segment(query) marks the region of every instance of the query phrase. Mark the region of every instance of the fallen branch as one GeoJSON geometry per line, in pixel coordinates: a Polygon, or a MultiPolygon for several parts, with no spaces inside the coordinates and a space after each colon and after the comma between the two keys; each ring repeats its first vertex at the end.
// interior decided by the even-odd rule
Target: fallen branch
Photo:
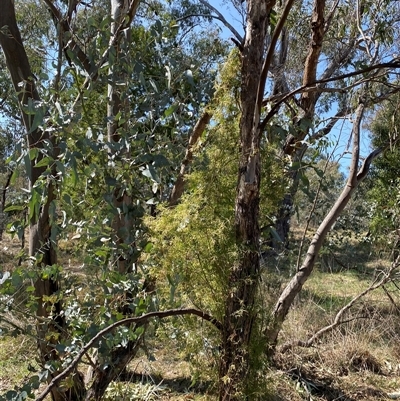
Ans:
{"type": "Polygon", "coordinates": [[[53,387],[62,380],[68,377],[68,376],[86,353],[97,343],[100,338],[109,333],[119,326],[124,326],[136,323],[142,323],[152,318],[164,318],[172,316],[195,315],[203,319],[208,321],[215,326],[218,330],[222,330],[222,324],[217,320],[208,314],[199,310],[191,308],[186,309],[175,309],[163,311],[150,312],[142,316],[123,319],[108,326],[100,331],[85,345],[82,348],[67,368],[59,374],[53,378],[45,389],[36,399],[36,401],[43,401],[50,392],[53,387]]]}
{"type": "Polygon", "coordinates": [[[399,266],[400,260],[400,255],[392,264],[390,268],[387,272],[383,272],[383,277],[379,280],[378,276],[370,286],[355,297],[342,308],[339,311],[336,315],[333,323],[329,325],[322,328],[312,335],[309,339],[305,341],[299,340],[294,342],[290,342],[283,345],[278,350],[283,353],[292,348],[296,346],[303,347],[310,347],[314,344],[316,340],[320,339],[323,335],[334,330],[338,326],[344,323],[346,323],[352,320],[342,321],[342,316],[360,299],[370,292],[380,287],[383,287],[387,282],[391,280],[391,275],[394,270],[399,266]]]}

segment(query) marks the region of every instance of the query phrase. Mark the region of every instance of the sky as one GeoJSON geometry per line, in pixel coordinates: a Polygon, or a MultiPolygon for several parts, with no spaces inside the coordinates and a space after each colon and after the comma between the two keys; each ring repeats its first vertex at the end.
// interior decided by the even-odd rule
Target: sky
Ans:
{"type": "MultiPolygon", "coordinates": [[[[348,174],[351,157],[351,139],[352,123],[347,119],[343,119],[342,121],[338,121],[332,130],[329,139],[333,144],[327,148],[327,154],[333,153],[333,159],[340,163],[340,169],[344,176],[348,174]]],[[[217,9],[234,28],[238,31],[240,35],[244,35],[242,18],[236,9],[232,5],[230,1],[226,1],[222,2],[218,0],[209,0],[209,4],[217,9]]],[[[360,150],[361,158],[366,157],[370,152],[370,134],[364,125],[361,130],[360,143],[360,150]]],[[[223,37],[229,40],[234,36],[221,22],[214,20],[220,26],[223,37]]],[[[337,104],[333,102],[331,110],[323,117],[328,118],[334,115],[337,108],[337,104]]],[[[324,66],[322,65],[318,68],[323,72],[324,66]]]]}

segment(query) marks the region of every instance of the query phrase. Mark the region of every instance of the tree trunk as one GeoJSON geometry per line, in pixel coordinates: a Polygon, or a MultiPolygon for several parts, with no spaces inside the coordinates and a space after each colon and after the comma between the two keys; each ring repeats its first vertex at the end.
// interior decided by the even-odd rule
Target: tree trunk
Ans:
{"type": "MultiPolygon", "coordinates": [[[[322,44],[324,35],[325,21],[324,17],[325,11],[325,0],[314,0],[313,11],[311,19],[311,35],[308,52],[305,62],[302,85],[311,85],[316,79],[318,62],[322,49],[322,44]]],[[[300,107],[302,111],[302,118],[295,117],[298,121],[293,123],[297,130],[295,135],[289,135],[282,150],[282,157],[289,155],[296,161],[301,161],[305,151],[300,143],[306,136],[309,130],[301,127],[302,121],[307,123],[303,126],[309,126],[308,122],[312,120],[314,116],[315,105],[320,93],[315,91],[306,91],[302,93],[300,100],[300,107]]],[[[293,199],[298,190],[299,182],[299,175],[294,171],[289,178],[290,184],[289,190],[285,195],[278,212],[275,228],[281,240],[280,245],[276,241],[272,241],[274,248],[283,246],[287,247],[289,241],[290,221],[293,214],[293,199]]]]}
{"type": "Polygon", "coordinates": [[[353,146],[352,159],[349,177],[342,192],[323,221],[318,228],[311,242],[304,260],[299,270],[286,287],[276,304],[272,314],[271,323],[265,332],[266,337],[270,348],[267,352],[273,354],[282,325],[296,296],[301,290],[304,284],[311,274],[313,270],[318,254],[325,239],[331,228],[348,203],[354,191],[359,184],[365,177],[369,169],[372,160],[380,154],[381,150],[372,152],[366,159],[360,171],[358,173],[360,133],[360,128],[364,110],[364,102],[361,98],[357,111],[352,133],[353,141],[353,146]]]}
{"type": "MultiPolygon", "coordinates": [[[[110,153],[113,154],[113,144],[119,142],[123,131],[127,129],[127,123],[121,124],[115,118],[118,113],[129,117],[129,106],[127,97],[123,98],[124,85],[116,85],[117,81],[128,80],[124,73],[118,70],[121,53],[120,49],[124,42],[129,40],[130,32],[128,27],[123,31],[116,32],[120,25],[129,13],[130,0],[111,0],[111,41],[113,57],[109,60],[109,82],[108,87],[107,124],[108,140],[110,144],[110,153]],[[114,40],[115,34],[119,37],[114,40]]],[[[91,384],[86,394],[86,400],[101,400],[109,384],[119,376],[136,354],[142,339],[142,335],[135,340],[129,341],[126,347],[112,349],[106,357],[98,355],[96,361],[97,369],[88,372],[87,379],[91,384]]],[[[113,207],[118,211],[112,222],[113,235],[116,251],[111,268],[116,269],[121,274],[126,274],[132,271],[133,260],[125,255],[123,244],[131,245],[134,241],[130,238],[133,227],[129,212],[132,205],[131,196],[117,183],[113,195],[113,207]]],[[[134,315],[134,311],[128,309],[122,304],[127,304],[132,297],[131,293],[127,292],[119,310],[126,315],[134,315]]],[[[120,155],[113,155],[117,160],[120,155]]]]}
{"type": "Polygon", "coordinates": [[[235,217],[236,239],[239,255],[236,265],[232,267],[229,279],[230,290],[226,302],[222,336],[222,350],[219,371],[219,400],[224,401],[242,399],[246,392],[246,383],[251,367],[249,349],[254,318],[254,305],[259,278],[259,249],[260,231],[259,227],[260,155],[259,151],[261,135],[259,128],[261,104],[256,101],[259,88],[263,61],[265,41],[269,13],[275,2],[271,1],[248,0],[247,5],[247,23],[246,38],[243,46],[241,74],[242,74],[241,103],[242,114],[240,124],[240,153],[239,170],[235,206],[235,217]]]}
{"type": "Polygon", "coordinates": [[[2,190],[1,200],[0,213],[0,240],[4,239],[3,238],[3,235],[6,224],[6,217],[4,212],[6,201],[6,197],[7,191],[9,188],[10,183],[13,172],[11,169],[8,173],[6,181],[2,190]]]}
{"type": "MultiPolygon", "coordinates": [[[[113,43],[114,55],[110,60],[108,92],[107,119],[107,127],[108,137],[111,147],[113,143],[118,143],[121,138],[121,130],[126,130],[127,124],[121,124],[115,118],[118,113],[125,115],[129,112],[129,106],[127,102],[127,96],[123,101],[121,92],[125,89],[125,86],[116,84],[118,80],[128,79],[122,72],[118,71],[118,62],[121,55],[120,48],[124,40],[130,33],[130,28],[127,28],[124,33],[120,31],[118,39],[113,43]]],[[[116,210],[121,211],[114,217],[112,225],[114,233],[114,240],[117,249],[116,260],[116,264],[119,272],[123,274],[127,272],[130,268],[130,261],[125,258],[118,246],[124,243],[129,243],[129,233],[131,226],[129,219],[129,209],[132,202],[130,196],[117,184],[114,190],[113,199],[114,206],[116,210]]],[[[122,21],[128,15],[129,4],[129,0],[111,0],[111,16],[112,20],[111,27],[111,39],[117,34],[117,30],[122,21]]],[[[112,148],[109,153],[113,153],[112,148]]]]}
{"type": "MultiPolygon", "coordinates": [[[[29,149],[36,148],[43,149],[51,139],[48,133],[37,128],[32,130],[32,124],[33,116],[28,114],[24,110],[30,101],[34,104],[40,100],[28,59],[17,24],[13,0],[3,0],[2,5],[2,11],[0,15],[0,27],[4,28],[0,35],[0,44],[3,50],[8,68],[16,91],[18,95],[20,110],[26,130],[29,149]],[[19,83],[23,83],[22,91],[19,83]]],[[[60,314],[61,310],[61,301],[51,304],[43,299],[58,293],[59,288],[58,277],[52,277],[43,279],[39,277],[35,283],[35,296],[37,300],[37,317],[38,344],[42,365],[58,359],[55,350],[56,338],[63,333],[64,321],[60,314]],[[50,332],[55,335],[49,336],[50,332]]],[[[51,230],[49,212],[50,205],[55,199],[55,177],[50,177],[46,186],[47,194],[45,202],[37,208],[39,212],[31,212],[29,223],[30,232],[29,237],[29,255],[34,258],[40,255],[36,262],[39,267],[55,265],[57,261],[54,244],[51,238],[51,230]]],[[[79,375],[75,374],[72,387],[68,390],[68,394],[62,390],[55,388],[51,392],[53,401],[62,401],[68,398],[72,400],[81,398],[83,383],[79,375]]],[[[31,191],[45,170],[45,166],[37,169],[36,164],[42,157],[39,151],[39,157],[31,161],[29,179],[31,191]]],[[[49,378],[51,380],[53,373],[49,378]]]]}

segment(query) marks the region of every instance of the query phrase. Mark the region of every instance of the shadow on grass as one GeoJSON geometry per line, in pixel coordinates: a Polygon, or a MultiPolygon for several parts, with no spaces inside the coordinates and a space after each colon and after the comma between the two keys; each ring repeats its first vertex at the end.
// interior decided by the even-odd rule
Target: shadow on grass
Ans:
{"type": "Polygon", "coordinates": [[[140,383],[144,384],[161,385],[176,393],[185,393],[189,392],[199,394],[203,394],[211,392],[214,383],[210,381],[204,381],[194,382],[192,378],[188,377],[179,377],[171,379],[165,378],[160,374],[156,374],[136,373],[131,371],[127,371],[118,376],[118,381],[123,382],[140,383]]]}
{"type": "Polygon", "coordinates": [[[314,303],[320,308],[327,312],[336,311],[343,307],[350,302],[353,298],[353,296],[347,296],[327,294],[323,294],[317,293],[313,290],[305,288],[302,289],[301,296],[302,299],[309,299],[314,303]]]}
{"type": "Polygon", "coordinates": [[[334,384],[334,377],[318,377],[312,370],[301,367],[292,369],[288,374],[289,377],[303,387],[305,392],[309,395],[309,399],[313,396],[328,401],[335,401],[339,400],[344,401],[356,401],[362,399],[387,399],[384,392],[371,386],[365,385],[351,392],[354,394],[346,394],[334,384]]]}

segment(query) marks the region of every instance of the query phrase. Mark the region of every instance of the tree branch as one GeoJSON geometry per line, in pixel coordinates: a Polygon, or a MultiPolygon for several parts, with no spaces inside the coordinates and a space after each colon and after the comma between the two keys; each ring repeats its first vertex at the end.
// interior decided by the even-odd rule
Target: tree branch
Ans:
{"type": "Polygon", "coordinates": [[[193,158],[193,147],[197,142],[201,134],[204,132],[206,125],[208,125],[212,116],[209,112],[205,111],[199,119],[196,124],[191,134],[184,158],[181,165],[180,171],[170,196],[169,203],[170,206],[175,206],[179,201],[183,193],[184,189],[184,181],[187,170],[188,165],[192,162],[193,158]]]}
{"type": "MultiPolygon", "coordinates": [[[[111,38],[109,44],[107,48],[103,53],[98,63],[93,68],[86,78],[81,87],[84,88],[88,88],[89,82],[96,79],[98,74],[99,69],[107,62],[109,54],[111,50],[118,42],[120,33],[125,29],[130,26],[134,17],[141,0],[132,0],[127,13],[128,19],[124,18],[115,31],[115,34],[111,38]]],[[[76,98],[72,107],[73,110],[76,105],[81,98],[82,94],[82,90],[76,98]]]]}
{"type": "Polygon", "coordinates": [[[394,270],[399,266],[400,260],[400,255],[392,264],[389,270],[385,273],[383,273],[383,277],[378,281],[379,277],[378,276],[370,286],[355,297],[343,307],[339,310],[335,317],[334,321],[329,325],[322,328],[312,335],[308,340],[304,341],[298,340],[300,341],[290,342],[283,345],[278,349],[282,352],[285,352],[289,349],[295,346],[306,347],[310,347],[320,338],[325,334],[332,331],[341,324],[348,322],[342,320],[342,316],[360,299],[366,295],[370,292],[382,286],[387,283],[391,279],[391,275],[394,270]]]}
{"type": "Polygon", "coordinates": [[[224,17],[219,11],[205,0],[198,0],[200,3],[209,9],[217,15],[215,16],[210,15],[210,17],[212,17],[219,20],[227,27],[240,43],[243,43],[243,39],[242,37],[236,30],[224,17]]]}
{"type": "Polygon", "coordinates": [[[84,355],[88,352],[90,348],[94,347],[98,340],[105,335],[109,333],[116,328],[120,326],[126,326],[135,323],[142,323],[152,318],[164,318],[172,316],[193,315],[199,316],[201,318],[208,321],[215,326],[218,330],[222,330],[222,324],[214,318],[208,314],[199,310],[191,308],[186,309],[175,309],[163,311],[150,312],[142,316],[123,319],[108,326],[99,332],[85,345],[81,349],[73,360],[66,369],[52,379],[48,385],[36,399],[35,401],[43,401],[50,392],[52,388],[58,384],[62,380],[68,377],[69,374],[73,371],[84,355]]]}
{"type": "MultiPolygon", "coordinates": [[[[277,101],[272,107],[267,115],[260,123],[260,129],[263,130],[265,129],[266,125],[276,113],[278,111],[281,104],[287,101],[295,95],[301,93],[306,90],[310,90],[311,87],[313,91],[318,91],[322,89],[318,85],[337,81],[352,77],[357,75],[361,75],[369,72],[381,69],[389,69],[391,68],[396,69],[400,68],[400,58],[396,58],[391,61],[386,63],[382,63],[370,66],[361,70],[358,70],[337,76],[318,80],[308,85],[303,85],[286,94],[281,97],[277,101]]],[[[360,80],[359,85],[369,79],[365,78],[360,80]]],[[[263,105],[265,106],[267,102],[263,101],[263,105]]]]}
{"type": "Polygon", "coordinates": [[[328,124],[324,127],[318,130],[315,134],[310,137],[311,140],[317,140],[326,136],[330,133],[337,121],[341,119],[349,113],[350,111],[348,107],[342,107],[334,116],[330,118],[328,124]]]}
{"type": "Polygon", "coordinates": [[[264,94],[267,76],[270,68],[275,50],[276,44],[285,24],[290,11],[293,5],[294,0],[287,0],[286,4],[280,19],[275,29],[268,48],[264,63],[262,69],[259,85],[257,93],[257,106],[260,112],[262,106],[262,102],[264,94]]]}
{"type": "Polygon", "coordinates": [[[352,158],[349,177],[340,195],[318,228],[311,242],[302,265],[298,271],[283,291],[276,304],[272,314],[272,324],[264,331],[272,348],[267,352],[271,352],[276,344],[282,325],[295,298],[300,291],[312,272],[321,247],[326,237],[332,226],[348,203],[353,193],[359,182],[357,179],[357,169],[359,158],[359,142],[361,123],[364,112],[364,99],[360,98],[359,104],[356,111],[356,116],[352,131],[353,139],[353,147],[352,158]]]}
{"type": "Polygon", "coordinates": [[[43,0],[49,9],[50,12],[62,43],[65,56],[69,64],[71,64],[71,59],[67,53],[67,49],[71,50],[76,56],[87,73],[90,74],[93,67],[88,57],[81,48],[73,37],[72,32],[70,38],[66,43],[63,38],[64,38],[66,32],[71,32],[70,27],[70,18],[73,16],[69,14],[67,19],[63,18],[61,12],[54,4],[51,0],[43,0]]]}
{"type": "Polygon", "coordinates": [[[328,31],[330,26],[335,12],[339,4],[340,0],[335,0],[334,4],[332,5],[331,9],[328,14],[325,20],[324,29],[324,33],[325,35],[328,31]]]}
{"type": "MultiPolygon", "coordinates": [[[[317,68],[320,54],[321,54],[324,35],[324,22],[325,0],[314,0],[313,11],[311,19],[311,29],[312,33],[309,48],[304,67],[303,80],[303,85],[308,85],[316,80],[317,68]]],[[[316,101],[316,96],[312,93],[306,92],[302,92],[301,99],[301,107],[305,113],[305,117],[309,118],[313,115],[316,101]]]]}

